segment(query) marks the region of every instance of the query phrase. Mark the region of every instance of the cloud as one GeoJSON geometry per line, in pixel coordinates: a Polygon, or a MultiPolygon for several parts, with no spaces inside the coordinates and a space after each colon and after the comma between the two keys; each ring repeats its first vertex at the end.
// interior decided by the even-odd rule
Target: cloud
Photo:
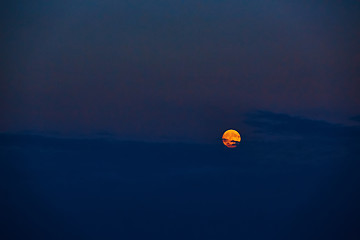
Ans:
{"type": "Polygon", "coordinates": [[[245,123],[252,127],[256,128],[255,132],[267,135],[276,136],[286,136],[309,137],[315,137],[343,139],[356,138],[360,136],[360,126],[348,126],[339,124],[335,124],[324,121],[309,119],[297,116],[293,116],[281,113],[277,113],[266,111],[256,111],[247,114],[246,118],[245,123]]]}
{"type": "Polygon", "coordinates": [[[355,115],[357,116],[350,117],[350,120],[358,122],[360,122],[360,115],[355,115]]]}
{"type": "MultiPolygon", "coordinates": [[[[356,217],[360,214],[357,207],[359,200],[358,147],[347,143],[325,142],[320,138],[310,141],[286,141],[259,143],[246,140],[235,149],[230,151],[222,145],[132,142],[114,141],[103,138],[92,139],[62,138],[29,134],[0,134],[0,177],[0,188],[8,190],[5,206],[9,208],[0,218],[8,224],[7,233],[13,234],[13,229],[20,229],[20,234],[31,228],[40,232],[50,228],[48,239],[68,234],[73,226],[82,233],[90,233],[82,238],[98,239],[105,234],[117,236],[118,232],[132,236],[127,226],[119,225],[119,215],[126,219],[147,219],[139,222],[135,221],[137,229],[144,229],[144,236],[158,225],[173,231],[172,226],[179,226],[191,235],[194,231],[189,225],[195,226],[198,222],[219,221],[220,231],[236,235],[240,230],[248,239],[255,235],[246,229],[266,229],[253,239],[263,239],[270,235],[277,239],[306,239],[318,233],[330,240],[332,234],[329,229],[336,229],[343,235],[358,232],[356,217]],[[232,224],[240,221],[247,224],[232,224]],[[96,227],[96,234],[90,231],[96,227]],[[133,210],[143,206],[138,212],[133,210]],[[22,225],[17,225],[21,219],[22,225]]],[[[267,134],[277,131],[284,135],[301,135],[304,128],[314,129],[318,127],[321,131],[315,134],[308,130],[302,135],[315,136],[325,131],[348,131],[348,127],[275,113],[260,111],[248,114],[247,122],[267,134]]],[[[197,234],[202,234],[200,227],[197,234]]],[[[77,239],[71,236],[67,239],[77,239]]],[[[224,236],[215,236],[220,239],[224,236]]]]}

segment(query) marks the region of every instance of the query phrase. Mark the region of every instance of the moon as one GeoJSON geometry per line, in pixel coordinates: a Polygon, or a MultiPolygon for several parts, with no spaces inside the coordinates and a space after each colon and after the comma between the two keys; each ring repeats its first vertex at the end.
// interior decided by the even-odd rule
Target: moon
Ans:
{"type": "Polygon", "coordinates": [[[240,134],[235,130],[231,129],[226,131],[225,132],[222,137],[223,144],[227,147],[230,148],[236,148],[239,143],[240,143],[241,139],[240,134]]]}

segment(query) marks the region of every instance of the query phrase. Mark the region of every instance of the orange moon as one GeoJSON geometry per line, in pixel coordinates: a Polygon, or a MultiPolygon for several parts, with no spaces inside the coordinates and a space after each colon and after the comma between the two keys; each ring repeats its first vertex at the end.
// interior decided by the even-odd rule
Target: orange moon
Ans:
{"type": "Polygon", "coordinates": [[[240,143],[241,139],[240,134],[235,130],[230,129],[225,132],[222,137],[223,144],[229,148],[235,148],[240,143]]]}

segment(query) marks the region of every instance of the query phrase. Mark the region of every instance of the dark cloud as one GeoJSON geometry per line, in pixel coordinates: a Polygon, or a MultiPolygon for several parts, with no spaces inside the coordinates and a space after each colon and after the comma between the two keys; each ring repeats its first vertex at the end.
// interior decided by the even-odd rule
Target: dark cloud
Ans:
{"type": "Polygon", "coordinates": [[[358,122],[360,122],[360,115],[356,115],[358,116],[354,116],[350,118],[350,120],[358,122]]]}
{"type": "Polygon", "coordinates": [[[257,111],[248,114],[245,123],[255,128],[255,132],[264,134],[272,136],[283,136],[306,137],[315,137],[331,139],[341,139],[358,138],[360,135],[360,127],[356,126],[349,126],[322,121],[309,119],[297,116],[292,116],[287,114],[277,113],[266,111],[257,111]]]}
{"type": "MultiPolygon", "coordinates": [[[[59,138],[32,134],[0,134],[0,188],[5,194],[1,208],[0,223],[4,223],[4,229],[0,233],[1,239],[100,239],[105,236],[109,239],[170,239],[198,239],[197,236],[205,236],[209,239],[268,239],[319,239],[319,235],[327,239],[339,239],[343,236],[359,236],[357,223],[360,181],[358,172],[359,166],[357,158],[360,148],[332,142],[297,140],[264,142],[243,140],[236,149],[227,149],[219,140],[218,144],[193,144],[125,142],[114,139],[59,138]]],[[[292,122],[291,118],[272,113],[256,112],[271,121],[292,122]]]]}

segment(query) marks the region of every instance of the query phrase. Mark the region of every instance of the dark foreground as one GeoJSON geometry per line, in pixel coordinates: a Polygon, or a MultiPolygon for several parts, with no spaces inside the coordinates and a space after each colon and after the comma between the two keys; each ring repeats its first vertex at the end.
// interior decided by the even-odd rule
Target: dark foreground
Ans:
{"type": "Polygon", "coordinates": [[[359,144],[353,141],[339,140],[301,140],[262,142],[242,142],[237,149],[226,149],[221,144],[213,145],[123,142],[107,140],[83,140],[48,138],[35,136],[13,135],[2,134],[0,141],[0,184],[1,190],[0,239],[175,239],[293,239],[360,239],[360,181],[359,144]]]}

